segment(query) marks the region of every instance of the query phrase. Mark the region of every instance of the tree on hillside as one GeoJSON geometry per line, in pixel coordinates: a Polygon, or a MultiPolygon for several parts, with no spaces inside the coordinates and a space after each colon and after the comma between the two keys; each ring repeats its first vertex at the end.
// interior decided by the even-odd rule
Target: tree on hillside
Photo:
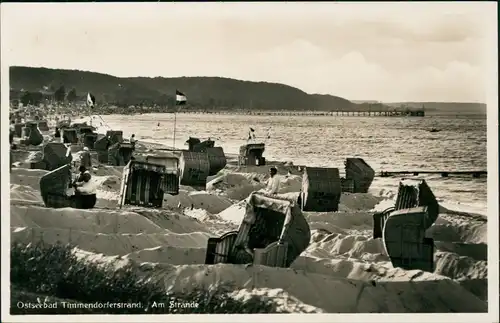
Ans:
{"type": "Polygon", "coordinates": [[[26,91],[21,97],[20,100],[23,105],[23,106],[30,105],[35,105],[39,106],[43,100],[43,95],[39,92],[30,92],[26,91]]]}
{"type": "Polygon", "coordinates": [[[75,102],[77,99],[77,95],[76,90],[77,89],[73,88],[67,93],[66,98],[66,100],[69,102],[75,102]]]}
{"type": "Polygon", "coordinates": [[[63,84],[56,92],[55,90],[54,97],[57,102],[63,102],[65,98],[66,94],[65,88],[63,84]]]}
{"type": "Polygon", "coordinates": [[[30,92],[26,92],[21,96],[20,101],[23,105],[24,106],[26,106],[32,102],[32,98],[30,92]]]}

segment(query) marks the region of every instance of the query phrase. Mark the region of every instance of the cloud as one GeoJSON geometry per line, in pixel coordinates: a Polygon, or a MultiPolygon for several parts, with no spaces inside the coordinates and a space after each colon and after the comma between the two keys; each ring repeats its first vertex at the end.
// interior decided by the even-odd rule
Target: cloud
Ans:
{"type": "Polygon", "coordinates": [[[485,86],[485,76],[490,69],[484,57],[489,40],[485,22],[491,22],[487,4],[385,3],[310,3],[218,3],[163,4],[145,3],[114,4],[110,3],[80,3],[76,4],[8,4],[2,6],[2,49],[6,54],[5,61],[12,65],[29,65],[90,70],[121,76],[221,76],[260,81],[279,82],[295,86],[309,93],[328,93],[353,99],[398,100],[480,100],[484,98],[481,88],[485,86]]]}

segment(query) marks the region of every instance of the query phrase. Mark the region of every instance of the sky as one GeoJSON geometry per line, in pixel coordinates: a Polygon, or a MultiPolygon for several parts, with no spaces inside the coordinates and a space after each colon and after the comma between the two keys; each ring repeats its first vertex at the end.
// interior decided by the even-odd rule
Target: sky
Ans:
{"type": "Polygon", "coordinates": [[[497,55],[497,31],[496,2],[451,2],[341,3],[329,2],[303,3],[32,3],[28,4],[2,3],[1,8],[1,29],[2,63],[11,66],[36,66],[93,71],[119,76],[160,76],[167,77],[190,76],[218,76],[246,80],[282,83],[296,87],[308,93],[330,94],[353,100],[374,100],[388,102],[413,101],[485,102],[487,83],[491,77],[492,61],[497,55]]]}

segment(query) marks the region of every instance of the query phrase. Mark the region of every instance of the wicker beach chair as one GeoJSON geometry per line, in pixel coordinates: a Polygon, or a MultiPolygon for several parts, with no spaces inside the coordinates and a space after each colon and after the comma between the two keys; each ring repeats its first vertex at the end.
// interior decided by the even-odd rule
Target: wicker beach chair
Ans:
{"type": "Polygon", "coordinates": [[[180,179],[180,184],[183,185],[196,186],[200,186],[205,187],[207,178],[210,172],[210,163],[209,158],[207,153],[203,152],[182,151],[179,159],[180,179]]]}
{"type": "Polygon", "coordinates": [[[119,130],[109,130],[106,132],[106,136],[109,140],[110,141],[110,145],[114,145],[114,144],[123,142],[123,131],[119,130]]]}
{"type": "Polygon", "coordinates": [[[40,189],[43,201],[46,207],[55,208],[76,207],[76,201],[67,195],[67,189],[70,187],[72,178],[71,172],[69,164],[66,164],[42,176],[40,180],[40,189]]]}
{"type": "Polygon", "coordinates": [[[43,161],[45,165],[45,169],[51,171],[56,169],[67,164],[71,164],[72,160],[72,156],[70,148],[67,147],[62,143],[51,142],[53,143],[48,143],[44,146],[43,151],[43,161]]]}
{"type": "Polygon", "coordinates": [[[107,151],[108,153],[108,164],[115,166],[126,166],[131,159],[134,150],[135,149],[133,144],[129,143],[122,142],[118,142],[109,147],[107,151]]]}
{"type": "Polygon", "coordinates": [[[120,195],[120,206],[127,205],[133,205],[145,207],[158,208],[162,206],[164,193],[165,167],[164,165],[154,164],[146,162],[135,161],[131,161],[124,167],[120,195]]]}
{"type": "Polygon", "coordinates": [[[334,212],[338,211],[338,207],[341,195],[341,182],[338,168],[327,168],[305,167],[302,182],[301,199],[302,211],[323,212],[334,212]]]}
{"type": "Polygon", "coordinates": [[[268,195],[258,192],[253,192],[246,200],[246,212],[238,231],[229,232],[218,238],[210,238],[207,245],[205,264],[229,263],[236,264],[246,264],[250,263],[275,267],[289,267],[293,262],[307,247],[310,241],[310,228],[299,207],[294,201],[275,195],[268,195]]]}
{"type": "Polygon", "coordinates": [[[49,131],[50,129],[48,125],[48,122],[45,120],[39,120],[38,123],[38,127],[40,131],[49,131]]]}
{"type": "Polygon", "coordinates": [[[89,148],[90,149],[94,149],[95,143],[98,137],[98,134],[96,133],[86,133],[82,135],[82,141],[84,146],[89,148]]]}
{"type": "Polygon", "coordinates": [[[65,127],[66,128],[62,128],[61,131],[62,132],[61,136],[63,139],[63,143],[67,143],[76,144],[78,143],[78,134],[77,129],[73,128],[65,127]]]}
{"type": "Polygon", "coordinates": [[[373,215],[373,238],[383,238],[385,247],[388,254],[394,267],[399,267],[407,269],[419,269],[428,271],[432,271],[433,265],[434,241],[430,238],[425,238],[425,231],[435,223],[439,214],[439,205],[434,195],[425,180],[407,180],[400,182],[395,207],[389,208],[373,215]]]}
{"type": "Polygon", "coordinates": [[[347,158],[345,162],[345,171],[347,180],[352,180],[353,184],[353,193],[367,193],[370,186],[375,176],[375,171],[361,158],[347,158]]]}
{"type": "Polygon", "coordinates": [[[43,136],[38,128],[38,123],[36,122],[28,121],[22,129],[23,144],[37,146],[43,143],[43,136]]]}
{"type": "Polygon", "coordinates": [[[172,195],[178,195],[180,186],[179,167],[179,158],[172,156],[167,156],[148,155],[146,158],[146,162],[153,164],[161,165],[165,166],[164,183],[164,193],[172,195]]]}
{"type": "Polygon", "coordinates": [[[253,143],[251,144],[247,144],[240,147],[239,153],[239,157],[238,161],[240,166],[265,166],[265,159],[263,156],[265,149],[265,143],[253,143]]]}

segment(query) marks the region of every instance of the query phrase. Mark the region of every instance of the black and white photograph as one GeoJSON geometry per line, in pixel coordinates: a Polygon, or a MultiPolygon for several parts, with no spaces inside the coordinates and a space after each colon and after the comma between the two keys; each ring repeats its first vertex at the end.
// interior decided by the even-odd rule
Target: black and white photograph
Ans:
{"type": "Polygon", "coordinates": [[[497,2],[255,2],[1,3],[2,129],[2,322],[65,322],[74,320],[99,322],[200,321],[205,313],[207,321],[228,322],[234,320],[296,322],[300,321],[499,322],[498,209],[498,67],[497,2]]]}

